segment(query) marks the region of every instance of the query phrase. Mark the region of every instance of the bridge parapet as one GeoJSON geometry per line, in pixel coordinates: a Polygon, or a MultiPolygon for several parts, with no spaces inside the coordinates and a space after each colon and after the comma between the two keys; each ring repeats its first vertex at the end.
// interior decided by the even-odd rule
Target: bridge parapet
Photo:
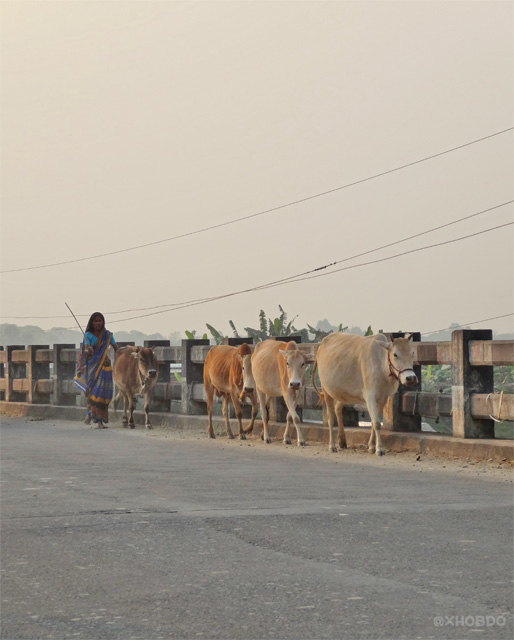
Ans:
{"type": "MultiPolygon", "coordinates": [[[[452,369],[452,393],[430,393],[422,391],[421,382],[417,389],[400,388],[399,393],[388,401],[384,413],[384,430],[415,433],[421,431],[421,417],[452,416],[453,436],[470,439],[494,438],[494,421],[514,421],[514,394],[494,393],[493,374],[496,366],[514,366],[514,340],[494,341],[490,330],[460,330],[453,332],[451,341],[422,343],[420,334],[415,334],[414,346],[416,371],[421,381],[420,368],[427,365],[450,365],[452,369]]],[[[72,382],[79,353],[75,345],[56,344],[51,348],[47,345],[11,345],[0,349],[0,399],[8,403],[48,404],[58,406],[83,405],[83,398],[72,382]]],[[[160,364],[160,374],[154,390],[153,411],[198,415],[206,415],[205,394],[203,388],[203,364],[211,346],[207,340],[184,340],[180,346],[170,346],[168,341],[144,344],[153,347],[160,364]]],[[[299,408],[317,411],[321,420],[318,396],[310,385],[299,396],[299,408]]],[[[344,407],[344,419],[347,426],[358,425],[358,411],[362,411],[362,407],[344,407]]],[[[309,363],[313,363],[319,343],[298,344],[309,363]]],[[[274,406],[275,418],[278,422],[285,420],[284,406],[278,401],[274,406]]],[[[227,339],[228,344],[238,345],[245,340],[254,349],[253,342],[249,339],[227,339]]]]}

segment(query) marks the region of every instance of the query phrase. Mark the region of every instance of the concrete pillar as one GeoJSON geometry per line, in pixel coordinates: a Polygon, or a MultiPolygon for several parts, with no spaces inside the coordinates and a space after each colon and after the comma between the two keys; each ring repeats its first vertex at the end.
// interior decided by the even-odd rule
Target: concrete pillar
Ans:
{"type": "Polygon", "coordinates": [[[6,391],[6,402],[25,402],[27,399],[27,394],[24,392],[15,392],[13,389],[13,380],[26,378],[26,364],[22,363],[12,362],[12,352],[18,350],[24,350],[26,346],[18,345],[7,346],[7,367],[6,376],[7,380],[6,391]]]}
{"type": "MultiPolygon", "coordinates": [[[[5,367],[3,363],[4,362],[0,362],[0,379],[4,380],[3,381],[2,384],[2,389],[0,389],[0,399],[1,401],[5,401],[6,395],[6,391],[7,387],[6,384],[7,382],[5,378],[5,367]]],[[[0,345],[0,351],[4,353],[4,347],[0,345]]]]}
{"type": "Polygon", "coordinates": [[[72,406],[76,405],[77,394],[64,393],[63,389],[63,381],[72,381],[76,370],[76,362],[62,362],[61,357],[61,351],[65,349],[76,349],[76,344],[54,344],[53,349],[53,372],[52,377],[54,382],[53,389],[50,399],[51,405],[72,406]]]}
{"type": "MultiPolygon", "coordinates": [[[[170,412],[170,400],[162,399],[157,399],[153,396],[150,405],[150,411],[161,412],[170,412]]],[[[160,362],[157,383],[166,383],[166,384],[170,382],[170,369],[169,362],[167,363],[160,362]]],[[[154,348],[155,347],[170,347],[170,340],[146,340],[144,343],[144,347],[154,348]]]]}
{"type": "Polygon", "coordinates": [[[210,343],[208,339],[188,339],[182,341],[182,356],[181,367],[182,389],[182,413],[188,415],[207,415],[207,408],[205,403],[193,400],[192,393],[194,384],[203,385],[203,363],[193,363],[191,359],[191,351],[194,346],[209,345],[210,343]]]}
{"type": "Polygon", "coordinates": [[[241,344],[245,343],[249,345],[253,345],[253,338],[249,337],[243,338],[234,338],[236,337],[229,338],[225,337],[223,340],[222,344],[227,345],[239,347],[241,344]]]}
{"type": "Polygon", "coordinates": [[[342,411],[343,425],[346,427],[359,427],[359,415],[358,411],[351,406],[344,405],[342,411]]]}
{"type": "MultiPolygon", "coordinates": [[[[384,409],[383,422],[383,429],[400,432],[421,432],[421,424],[422,420],[420,415],[408,415],[401,412],[402,400],[402,395],[404,391],[421,391],[421,365],[414,365],[413,369],[418,379],[417,385],[408,387],[400,385],[397,393],[393,396],[388,398],[384,409]]],[[[421,342],[421,334],[418,332],[413,332],[413,342],[421,342]]],[[[391,339],[395,339],[399,337],[403,337],[406,334],[395,332],[390,334],[391,339]]]]}
{"type": "Polygon", "coordinates": [[[474,340],[492,340],[492,330],[457,330],[452,333],[452,402],[453,436],[464,438],[494,438],[494,421],[490,419],[474,419],[471,414],[471,398],[474,393],[490,394],[494,392],[493,366],[471,366],[469,360],[469,341],[474,340]]]}
{"type": "Polygon", "coordinates": [[[38,404],[48,404],[50,401],[50,396],[47,394],[42,394],[38,392],[37,387],[38,380],[46,380],[50,379],[50,366],[49,362],[41,363],[36,362],[36,353],[38,349],[49,349],[49,345],[29,345],[27,348],[28,353],[27,374],[29,380],[28,401],[29,403],[38,404]]]}

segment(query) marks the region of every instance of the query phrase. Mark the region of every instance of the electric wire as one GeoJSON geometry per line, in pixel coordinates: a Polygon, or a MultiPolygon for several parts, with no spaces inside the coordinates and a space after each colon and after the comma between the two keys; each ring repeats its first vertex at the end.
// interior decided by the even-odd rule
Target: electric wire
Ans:
{"type": "Polygon", "coordinates": [[[450,327],[444,327],[446,328],[421,333],[421,335],[428,335],[432,334],[437,333],[451,329],[456,329],[458,328],[470,326],[475,324],[479,324],[505,318],[507,317],[514,316],[514,312],[509,313],[493,317],[475,321],[457,325],[452,324],[450,327]]]}
{"type": "Polygon", "coordinates": [[[384,258],[348,266],[328,272],[318,274],[287,281],[254,287],[209,298],[175,307],[171,309],[167,309],[116,320],[109,321],[109,324],[119,323],[166,313],[203,304],[210,302],[228,298],[265,289],[310,279],[324,277],[339,272],[388,261],[407,255],[441,246],[447,245],[474,237],[509,226],[514,225],[514,221],[451,240],[422,247],[384,258]]]}
{"type": "MultiPolygon", "coordinates": [[[[332,263],[261,285],[251,289],[256,290],[270,288],[289,281],[294,281],[299,278],[331,267],[335,265],[355,259],[428,234],[492,211],[510,204],[514,203],[514,199],[492,207],[421,232],[361,253],[332,262],[332,263]]],[[[107,311],[106,314],[111,316],[138,311],[145,311],[155,309],[161,309],[174,310],[170,307],[176,307],[183,308],[184,305],[207,302],[218,299],[218,296],[201,298],[177,303],[170,303],[140,308],[135,308],[116,311],[107,311]]],[[[68,318],[67,314],[57,316],[0,316],[1,318],[20,319],[55,319],[68,318]]],[[[76,314],[80,317],[88,317],[88,314],[76,314]]],[[[329,273],[334,273],[339,270],[335,270],[329,273]]],[[[439,245],[431,245],[431,247],[439,245]]]]}
{"type": "Polygon", "coordinates": [[[395,172],[442,156],[492,138],[507,132],[512,131],[514,126],[494,133],[411,162],[326,191],[270,208],[260,212],[206,227],[197,230],[155,241],[123,249],[70,260],[29,267],[1,270],[0,274],[3,274],[49,268],[87,261],[128,252],[188,237],[262,216],[277,211],[354,186],[358,185],[395,172]]]}

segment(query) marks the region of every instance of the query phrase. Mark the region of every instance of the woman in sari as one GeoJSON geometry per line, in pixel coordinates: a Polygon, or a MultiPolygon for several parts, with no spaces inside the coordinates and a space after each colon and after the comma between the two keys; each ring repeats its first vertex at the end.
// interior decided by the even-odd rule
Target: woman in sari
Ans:
{"type": "Polygon", "coordinates": [[[98,429],[105,428],[108,421],[108,408],[113,396],[113,387],[112,366],[107,354],[109,346],[113,345],[114,351],[118,350],[113,334],[106,329],[104,316],[100,312],[96,312],[91,315],[87,325],[81,352],[77,365],[77,370],[74,380],[76,386],[85,393],[87,401],[87,412],[85,423],[90,424],[92,419],[98,429]]]}

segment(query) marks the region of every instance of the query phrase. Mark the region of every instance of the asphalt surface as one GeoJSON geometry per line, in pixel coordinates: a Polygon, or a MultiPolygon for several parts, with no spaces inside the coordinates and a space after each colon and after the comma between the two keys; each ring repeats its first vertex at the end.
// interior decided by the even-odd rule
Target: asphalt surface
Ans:
{"type": "Polygon", "coordinates": [[[500,639],[513,637],[513,487],[511,470],[453,462],[436,462],[397,455],[380,458],[361,452],[327,453],[326,447],[266,445],[256,438],[247,441],[207,440],[204,433],[163,433],[115,428],[99,431],[78,423],[3,418],[1,434],[1,636],[2,640],[42,639],[254,639],[383,638],[408,639],[475,638],[500,639]]]}

